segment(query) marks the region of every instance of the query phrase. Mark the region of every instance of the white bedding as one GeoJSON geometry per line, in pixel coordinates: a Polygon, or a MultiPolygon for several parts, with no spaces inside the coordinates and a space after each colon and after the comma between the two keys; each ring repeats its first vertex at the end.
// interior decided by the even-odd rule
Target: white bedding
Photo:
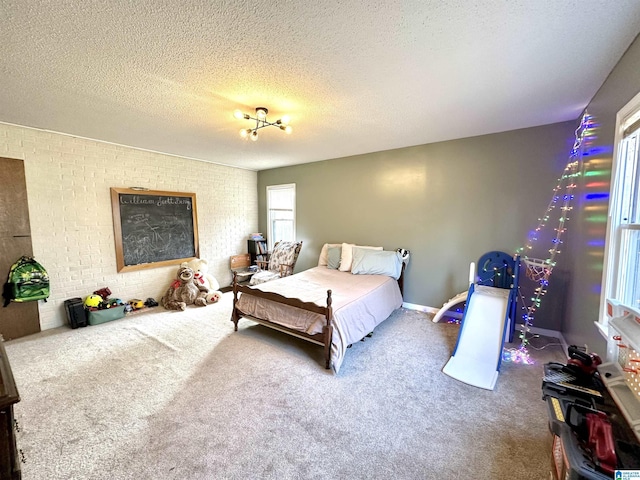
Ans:
{"type": "MultiPolygon", "coordinates": [[[[285,277],[252,287],[263,291],[277,293],[286,297],[299,299],[305,302],[313,302],[321,306],[326,306],[327,290],[332,289],[333,324],[334,328],[331,349],[331,368],[338,373],[348,345],[357,342],[374,330],[376,326],[390,316],[393,311],[402,305],[402,298],[397,281],[390,277],[379,275],[355,275],[351,273],[330,269],[325,266],[318,266],[291,276],[285,277]]],[[[326,320],[322,315],[248,295],[241,295],[238,301],[237,308],[245,314],[253,316],[309,334],[321,333],[326,320]]]]}

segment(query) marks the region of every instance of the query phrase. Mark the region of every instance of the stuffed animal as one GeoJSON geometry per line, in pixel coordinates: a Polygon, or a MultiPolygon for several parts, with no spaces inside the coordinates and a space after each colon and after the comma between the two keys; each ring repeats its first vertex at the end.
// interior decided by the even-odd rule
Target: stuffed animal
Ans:
{"type": "Polygon", "coordinates": [[[222,296],[222,292],[220,291],[214,291],[213,292],[209,292],[206,296],[207,304],[214,303],[218,302],[222,296]]]}
{"type": "Polygon", "coordinates": [[[397,248],[396,251],[401,259],[403,261],[408,263],[408,262],[410,255],[410,251],[402,248],[397,248]]]}
{"type": "Polygon", "coordinates": [[[209,292],[206,297],[207,303],[216,303],[221,298],[222,294],[219,290],[219,283],[212,275],[208,273],[208,262],[204,259],[197,259],[197,258],[187,262],[185,262],[181,265],[187,266],[193,269],[195,273],[195,279],[196,283],[203,285],[208,288],[209,292]]]}
{"type": "Polygon", "coordinates": [[[219,290],[219,284],[215,278],[210,274],[208,272],[209,265],[207,260],[196,258],[188,262],[185,262],[181,265],[190,267],[195,273],[195,277],[196,281],[210,290],[219,290]]]}
{"type": "Polygon", "coordinates": [[[164,308],[172,310],[185,310],[187,305],[194,304],[200,306],[207,306],[206,296],[208,292],[207,288],[200,284],[195,282],[195,272],[189,267],[183,264],[178,271],[177,277],[172,283],[166,292],[161,301],[164,308]]]}

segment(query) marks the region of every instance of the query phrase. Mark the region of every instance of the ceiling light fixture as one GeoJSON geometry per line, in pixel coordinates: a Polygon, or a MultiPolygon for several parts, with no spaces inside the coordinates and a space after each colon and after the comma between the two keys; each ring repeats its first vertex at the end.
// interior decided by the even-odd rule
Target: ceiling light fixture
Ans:
{"type": "Polygon", "coordinates": [[[267,119],[268,109],[264,107],[257,107],[255,110],[255,118],[237,109],[234,113],[236,119],[255,120],[256,124],[253,128],[239,130],[241,137],[246,138],[248,137],[255,142],[258,138],[258,130],[268,126],[273,126],[279,128],[289,135],[292,131],[292,127],[288,125],[289,121],[289,116],[284,116],[274,122],[269,122],[267,119]]]}

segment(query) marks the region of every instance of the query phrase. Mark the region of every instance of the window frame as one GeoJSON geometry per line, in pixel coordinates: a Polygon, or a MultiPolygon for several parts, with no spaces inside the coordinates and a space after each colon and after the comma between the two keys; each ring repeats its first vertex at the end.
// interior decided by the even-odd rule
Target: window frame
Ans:
{"type": "MultiPolygon", "coordinates": [[[[621,168],[627,164],[622,165],[621,155],[626,155],[626,144],[625,150],[621,149],[627,137],[634,135],[632,131],[625,137],[625,130],[640,119],[640,92],[635,97],[619,110],[616,116],[616,121],[610,185],[610,200],[607,218],[600,301],[599,316],[596,325],[603,336],[608,339],[608,326],[609,316],[607,312],[607,301],[617,286],[619,274],[616,261],[620,250],[620,239],[618,233],[620,225],[634,225],[630,222],[622,224],[619,217],[622,209],[620,205],[624,199],[620,198],[621,183],[624,179],[619,176],[624,173],[621,168]]],[[[636,189],[640,182],[640,152],[636,152],[635,181],[636,189]]]]}
{"type": "Polygon", "coordinates": [[[276,240],[274,237],[272,225],[273,225],[272,212],[276,210],[281,211],[284,209],[271,209],[271,196],[269,192],[285,190],[292,190],[292,201],[291,210],[293,218],[293,223],[292,227],[293,237],[290,241],[296,241],[296,183],[287,183],[289,184],[270,185],[266,186],[266,198],[267,220],[267,233],[268,249],[271,251],[276,240]]]}

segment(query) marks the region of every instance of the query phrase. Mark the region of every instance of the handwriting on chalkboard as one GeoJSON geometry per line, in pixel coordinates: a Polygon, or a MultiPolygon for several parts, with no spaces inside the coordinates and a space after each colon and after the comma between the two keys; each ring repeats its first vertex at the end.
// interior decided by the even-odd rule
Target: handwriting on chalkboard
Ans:
{"type": "Polygon", "coordinates": [[[195,193],[187,193],[152,191],[139,192],[135,190],[112,188],[111,190],[118,271],[136,270],[158,266],[176,264],[198,256],[198,244],[195,193]]]}

